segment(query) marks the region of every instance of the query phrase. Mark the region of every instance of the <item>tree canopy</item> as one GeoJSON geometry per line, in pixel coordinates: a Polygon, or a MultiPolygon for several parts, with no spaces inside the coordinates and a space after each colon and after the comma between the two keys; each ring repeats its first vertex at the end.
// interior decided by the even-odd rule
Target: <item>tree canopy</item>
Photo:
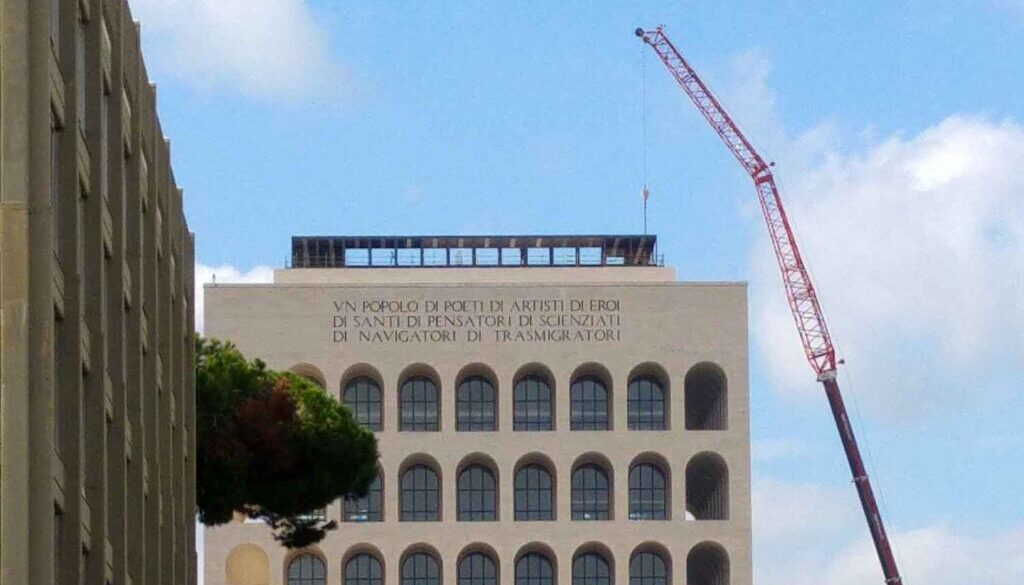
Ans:
{"type": "Polygon", "coordinates": [[[229,522],[236,512],[267,522],[279,542],[290,547],[301,547],[320,541],[335,525],[315,513],[337,499],[364,496],[376,474],[378,454],[375,436],[356,422],[349,410],[316,384],[292,373],[269,370],[260,359],[247,360],[231,343],[197,336],[196,398],[197,402],[197,504],[201,521],[209,526],[229,522]]]}

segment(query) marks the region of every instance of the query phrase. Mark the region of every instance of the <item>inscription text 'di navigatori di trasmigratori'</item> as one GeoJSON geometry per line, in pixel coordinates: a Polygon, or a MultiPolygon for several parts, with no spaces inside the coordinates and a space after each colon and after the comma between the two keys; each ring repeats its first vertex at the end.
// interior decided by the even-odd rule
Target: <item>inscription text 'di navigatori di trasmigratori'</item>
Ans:
{"type": "Polygon", "coordinates": [[[485,299],[409,300],[395,299],[359,300],[337,299],[332,302],[332,343],[404,344],[409,343],[540,343],[620,342],[621,338],[621,304],[619,299],[570,298],[566,299],[485,299]]]}

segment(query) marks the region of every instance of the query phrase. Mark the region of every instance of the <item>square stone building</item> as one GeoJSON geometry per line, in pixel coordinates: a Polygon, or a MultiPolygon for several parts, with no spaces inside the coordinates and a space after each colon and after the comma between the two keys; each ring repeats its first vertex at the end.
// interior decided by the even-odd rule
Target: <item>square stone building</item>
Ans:
{"type": "Polygon", "coordinates": [[[273,284],[206,285],[206,335],[235,342],[243,353],[312,379],[349,406],[359,421],[377,433],[381,455],[379,475],[367,498],[331,504],[323,513],[340,524],[321,544],[306,550],[288,550],[275,543],[266,525],[242,521],[206,530],[205,575],[207,585],[685,585],[751,585],[750,467],[746,285],[742,283],[681,283],[657,255],[655,236],[460,236],[451,237],[293,237],[291,268],[275,271],[273,284]]]}

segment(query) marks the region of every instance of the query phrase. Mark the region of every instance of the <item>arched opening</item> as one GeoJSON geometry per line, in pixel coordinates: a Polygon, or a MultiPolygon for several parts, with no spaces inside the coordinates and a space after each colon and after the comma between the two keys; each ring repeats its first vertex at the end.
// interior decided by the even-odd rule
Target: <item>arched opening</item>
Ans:
{"type": "Polygon", "coordinates": [[[306,363],[301,363],[289,368],[291,372],[313,383],[322,389],[326,388],[325,383],[325,378],[321,370],[312,364],[306,363]]]}
{"type": "Polygon", "coordinates": [[[570,389],[570,430],[608,430],[612,429],[611,412],[611,377],[606,368],[597,363],[590,363],[579,366],[573,374],[570,389]]]}
{"type": "Polygon", "coordinates": [[[400,376],[399,395],[399,431],[440,431],[440,382],[436,371],[424,364],[416,364],[405,368],[400,376]]]}
{"type": "Polygon", "coordinates": [[[498,492],[496,474],[492,465],[476,460],[463,465],[458,473],[457,484],[457,521],[498,521],[498,492]]]}
{"type": "Polygon", "coordinates": [[[556,585],[556,576],[553,553],[539,546],[525,547],[525,552],[521,552],[514,565],[515,585],[556,585]]]}
{"type": "Polygon", "coordinates": [[[697,544],[690,552],[687,558],[687,585],[729,585],[730,574],[729,560],[726,552],[719,544],[708,542],[697,544]]]}
{"type": "Polygon", "coordinates": [[[225,560],[225,569],[228,585],[268,585],[270,577],[270,570],[269,559],[265,551],[259,546],[252,544],[241,544],[232,549],[225,560]]]}
{"type": "Polygon", "coordinates": [[[456,431],[497,431],[497,411],[498,397],[496,379],[491,369],[481,364],[473,364],[464,368],[457,377],[456,408],[456,431]]]}
{"type": "Polygon", "coordinates": [[[630,467],[629,476],[629,519],[634,520],[666,520],[671,518],[670,496],[671,492],[668,467],[659,457],[649,455],[637,458],[630,467]]]}
{"type": "Polygon", "coordinates": [[[353,498],[344,500],[344,511],[343,522],[378,522],[383,521],[383,482],[382,472],[378,469],[377,475],[373,479],[365,496],[360,498],[353,498]]]}
{"type": "Polygon", "coordinates": [[[668,376],[664,369],[658,364],[647,362],[636,367],[630,372],[627,390],[627,406],[628,428],[632,430],[665,430],[669,428],[670,418],[670,403],[668,385],[668,376]]]}
{"type": "Polygon", "coordinates": [[[662,545],[646,544],[638,547],[630,558],[629,573],[630,585],[668,585],[671,581],[669,555],[662,545]]]}
{"type": "Polygon", "coordinates": [[[441,499],[440,492],[441,480],[436,461],[427,456],[413,455],[401,466],[400,481],[399,522],[424,522],[441,521],[441,499]]]}
{"type": "Polygon", "coordinates": [[[303,553],[292,558],[288,565],[287,574],[287,585],[326,585],[326,569],[325,564],[320,557],[311,553],[303,553]]]}
{"type": "Polygon", "coordinates": [[[437,555],[432,551],[421,548],[417,548],[412,552],[406,554],[402,560],[400,570],[400,585],[441,585],[441,565],[437,555]]]}
{"type": "Polygon", "coordinates": [[[728,429],[727,404],[727,382],[725,374],[719,366],[710,362],[702,362],[692,367],[686,375],[684,384],[685,401],[684,408],[685,410],[686,430],[724,430],[728,429]]]}
{"type": "Polygon", "coordinates": [[[728,469],[724,460],[717,454],[706,452],[694,456],[687,465],[686,472],[686,510],[696,520],[727,520],[729,516],[729,508],[728,469]]]}
{"type": "Polygon", "coordinates": [[[498,585],[499,578],[498,565],[492,552],[478,546],[473,546],[462,553],[459,558],[457,572],[457,585],[498,585]]]}
{"type": "Polygon", "coordinates": [[[377,555],[363,551],[350,556],[344,565],[343,571],[344,579],[343,585],[383,585],[384,581],[384,575],[383,564],[377,555]]]}
{"type": "Polygon", "coordinates": [[[538,364],[532,364],[522,367],[516,374],[513,392],[513,430],[518,431],[546,431],[554,429],[554,419],[555,411],[553,378],[547,368],[538,364]]]}
{"type": "Polygon", "coordinates": [[[555,488],[556,484],[554,471],[554,467],[550,460],[538,453],[521,458],[516,467],[514,481],[514,516],[516,521],[541,521],[554,520],[556,516],[555,501],[556,503],[555,488]]]}
{"type": "Polygon", "coordinates": [[[382,415],[382,394],[380,386],[376,380],[368,376],[357,376],[348,380],[342,392],[343,403],[353,415],[357,422],[372,431],[377,432],[383,430],[382,415]]]}
{"type": "Polygon", "coordinates": [[[612,518],[612,483],[610,471],[611,467],[606,458],[594,455],[586,455],[577,460],[573,468],[571,480],[571,512],[572,520],[590,521],[595,520],[607,520],[612,518]]]}

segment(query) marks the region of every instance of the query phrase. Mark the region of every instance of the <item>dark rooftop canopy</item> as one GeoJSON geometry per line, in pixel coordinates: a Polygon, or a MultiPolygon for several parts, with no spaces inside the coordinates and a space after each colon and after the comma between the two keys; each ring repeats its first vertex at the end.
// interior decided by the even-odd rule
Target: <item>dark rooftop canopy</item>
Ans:
{"type": "Polygon", "coordinates": [[[468,267],[561,266],[651,266],[663,263],[656,253],[656,235],[481,235],[477,236],[293,236],[292,241],[291,268],[389,267],[468,267]]]}

